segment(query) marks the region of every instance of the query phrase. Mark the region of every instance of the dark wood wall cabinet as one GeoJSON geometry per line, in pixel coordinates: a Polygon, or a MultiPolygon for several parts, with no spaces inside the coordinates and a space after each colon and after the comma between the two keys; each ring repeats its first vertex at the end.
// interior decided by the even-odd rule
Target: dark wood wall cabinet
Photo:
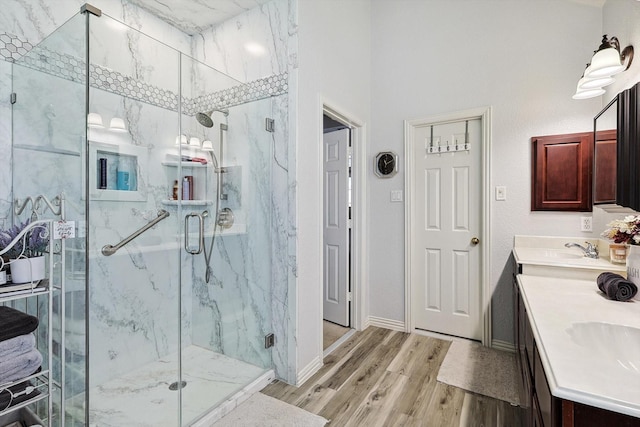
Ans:
{"type": "Polygon", "coordinates": [[[523,427],[603,427],[607,426],[624,427],[640,427],[640,419],[626,415],[559,398],[552,395],[533,334],[527,312],[516,280],[514,275],[514,287],[515,344],[517,353],[516,357],[519,373],[519,388],[521,404],[524,411],[523,427]]]}
{"type": "Polygon", "coordinates": [[[616,197],[616,183],[617,143],[617,135],[616,130],[596,131],[594,167],[594,179],[593,204],[611,203],[615,203],[616,197]]]}
{"type": "Polygon", "coordinates": [[[593,141],[593,132],[583,132],[568,134],[532,137],[532,182],[531,211],[592,211],[592,183],[593,141]]]}

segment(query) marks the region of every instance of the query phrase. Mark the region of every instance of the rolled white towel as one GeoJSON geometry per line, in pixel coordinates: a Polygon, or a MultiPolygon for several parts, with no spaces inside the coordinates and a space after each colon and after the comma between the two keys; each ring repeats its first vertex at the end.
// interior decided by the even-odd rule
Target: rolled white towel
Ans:
{"type": "Polygon", "coordinates": [[[33,333],[29,333],[31,334],[21,335],[11,339],[3,341],[0,341],[0,361],[11,358],[30,351],[35,348],[36,339],[33,333]]]}

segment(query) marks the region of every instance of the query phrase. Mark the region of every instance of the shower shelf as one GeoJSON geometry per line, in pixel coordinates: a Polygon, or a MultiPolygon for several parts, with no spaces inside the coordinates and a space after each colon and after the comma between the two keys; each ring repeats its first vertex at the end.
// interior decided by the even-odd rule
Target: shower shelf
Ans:
{"type": "Polygon", "coordinates": [[[211,200],[181,200],[183,201],[177,200],[162,200],[162,204],[166,206],[176,206],[180,204],[184,206],[208,206],[213,205],[213,201],[211,200]]]}
{"type": "MultiPolygon", "coordinates": [[[[205,168],[209,167],[209,164],[204,164],[197,162],[187,161],[183,161],[185,162],[180,162],[180,164],[182,168],[205,168]]],[[[175,161],[163,161],[162,164],[164,166],[173,167],[177,167],[179,163],[179,162],[175,161]]]]}
{"type": "Polygon", "coordinates": [[[66,155],[71,156],[80,157],[80,152],[69,150],[61,149],[53,147],[38,145],[18,144],[14,144],[13,148],[35,151],[44,152],[54,154],[66,155]]]}

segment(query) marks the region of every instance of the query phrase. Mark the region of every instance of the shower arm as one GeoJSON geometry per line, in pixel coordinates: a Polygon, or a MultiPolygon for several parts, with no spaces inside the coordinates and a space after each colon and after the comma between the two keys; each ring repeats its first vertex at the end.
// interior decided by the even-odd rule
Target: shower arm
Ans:
{"type": "Polygon", "coordinates": [[[158,211],[158,216],[138,230],[133,233],[114,246],[112,245],[104,245],[101,251],[104,256],[110,256],[117,252],[121,248],[133,240],[146,231],[151,228],[164,219],[170,216],[170,213],[162,209],[158,211]]]}

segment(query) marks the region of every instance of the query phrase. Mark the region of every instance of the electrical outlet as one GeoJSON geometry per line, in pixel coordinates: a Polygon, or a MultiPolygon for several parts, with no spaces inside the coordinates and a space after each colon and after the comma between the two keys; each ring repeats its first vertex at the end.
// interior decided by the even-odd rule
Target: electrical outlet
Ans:
{"type": "Polygon", "coordinates": [[[581,231],[586,232],[591,232],[592,230],[592,217],[581,217],[581,231]]]}

